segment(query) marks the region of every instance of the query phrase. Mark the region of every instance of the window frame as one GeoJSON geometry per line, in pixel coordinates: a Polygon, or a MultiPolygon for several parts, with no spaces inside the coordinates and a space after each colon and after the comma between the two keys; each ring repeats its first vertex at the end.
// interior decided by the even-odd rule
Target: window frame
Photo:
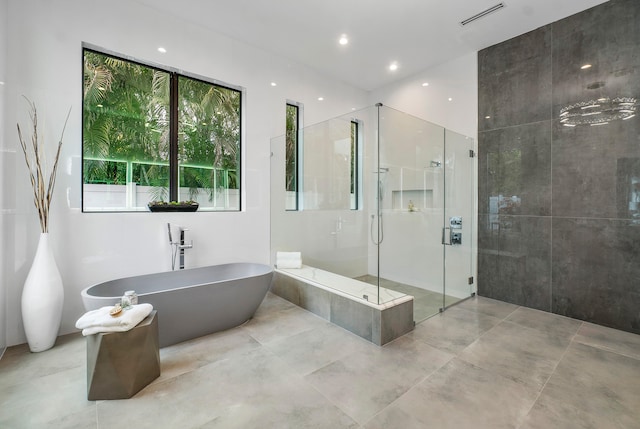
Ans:
{"type": "Polygon", "coordinates": [[[170,83],[169,114],[169,201],[177,201],[179,190],[179,173],[180,165],[178,157],[179,153],[178,140],[178,103],[179,99],[178,84],[180,77],[191,79],[233,91],[238,92],[239,102],[238,114],[239,126],[239,138],[237,176],[238,202],[238,208],[219,210],[208,208],[202,208],[198,211],[207,212],[243,212],[245,205],[244,189],[245,161],[244,149],[245,141],[245,117],[244,108],[246,96],[246,91],[244,87],[239,86],[191,73],[172,67],[138,59],[83,42],[81,53],[82,57],[81,66],[82,97],[81,104],[82,108],[81,151],[81,212],[86,213],[151,213],[141,208],[127,207],[123,210],[109,209],[85,209],[84,198],[85,174],[84,134],[85,106],[84,81],[84,60],[86,52],[107,56],[123,61],[169,74],[170,83]]]}

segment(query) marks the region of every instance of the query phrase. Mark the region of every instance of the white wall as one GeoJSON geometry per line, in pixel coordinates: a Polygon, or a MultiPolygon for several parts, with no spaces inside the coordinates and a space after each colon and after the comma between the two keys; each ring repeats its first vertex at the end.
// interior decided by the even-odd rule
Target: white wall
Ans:
{"type": "Polygon", "coordinates": [[[6,341],[9,346],[25,342],[20,313],[20,294],[38,242],[39,228],[26,170],[18,150],[14,124],[18,121],[29,127],[23,94],[36,103],[41,121],[42,136],[51,146],[57,141],[67,109],[72,106],[72,114],[66,131],[52,208],[50,233],[52,244],[65,286],[65,302],[61,334],[75,331],[74,322],[83,312],[79,291],[95,283],[115,278],[170,269],[169,247],[166,236],[166,222],[180,224],[190,229],[186,238],[194,240],[194,248],[187,251],[187,266],[199,266],[234,261],[269,262],[269,174],[270,138],[285,133],[285,99],[304,103],[305,124],[315,123],[366,105],[367,93],[324,77],[305,67],[135,3],[88,0],[0,0],[7,13],[1,13],[6,19],[8,48],[5,56],[0,49],[0,60],[6,63],[6,83],[0,95],[4,97],[4,113],[0,116],[5,122],[2,152],[2,238],[0,252],[3,262],[1,295],[7,291],[6,341]],[[124,55],[162,64],[246,88],[244,159],[244,210],[239,213],[152,214],[148,213],[108,214],[82,213],[80,208],[81,102],[81,42],[87,42],[124,55]],[[168,50],[162,55],[155,49],[161,45],[168,50]],[[316,101],[321,94],[324,102],[316,101]]]}
{"type": "MultiPolygon", "coordinates": [[[[8,180],[7,172],[11,171],[7,162],[11,156],[7,154],[6,143],[4,139],[4,133],[0,131],[0,183],[4,184],[0,187],[0,244],[0,286],[0,357],[6,347],[7,303],[6,305],[7,290],[9,285],[7,281],[9,266],[5,263],[7,262],[6,251],[4,244],[8,239],[8,233],[7,220],[10,216],[8,212],[9,208],[6,200],[8,191],[4,189],[4,185],[8,180]]],[[[7,20],[8,0],[0,0],[0,115],[0,130],[5,130],[5,125],[4,118],[6,67],[7,27],[7,20]]]]}
{"type": "Polygon", "coordinates": [[[426,70],[408,78],[383,88],[371,92],[369,98],[369,104],[381,102],[385,105],[413,115],[477,140],[477,53],[474,52],[426,70]],[[422,86],[426,81],[429,86],[422,86]],[[447,100],[452,97],[452,101],[447,100]]]}

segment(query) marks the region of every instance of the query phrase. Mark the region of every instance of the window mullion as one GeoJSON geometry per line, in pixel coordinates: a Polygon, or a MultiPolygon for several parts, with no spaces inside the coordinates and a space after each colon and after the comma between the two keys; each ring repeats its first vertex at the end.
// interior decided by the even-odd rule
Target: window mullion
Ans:
{"type": "Polygon", "coordinates": [[[170,176],[169,185],[170,185],[169,190],[170,201],[178,201],[179,179],[178,152],[178,75],[174,72],[170,72],[170,98],[169,103],[170,107],[169,142],[169,172],[170,176]]]}

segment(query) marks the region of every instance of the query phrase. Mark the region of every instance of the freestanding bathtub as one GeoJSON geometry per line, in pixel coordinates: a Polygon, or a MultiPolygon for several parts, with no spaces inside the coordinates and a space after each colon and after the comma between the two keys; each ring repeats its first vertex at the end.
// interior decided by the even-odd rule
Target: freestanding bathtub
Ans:
{"type": "Polygon", "coordinates": [[[273,267],[266,265],[251,263],[231,263],[221,265],[136,276],[109,281],[86,288],[81,293],[84,307],[88,311],[117,303],[126,290],[135,290],[139,303],[151,303],[158,312],[159,332],[159,346],[163,347],[240,325],[252,317],[269,289],[273,274],[273,267]]]}

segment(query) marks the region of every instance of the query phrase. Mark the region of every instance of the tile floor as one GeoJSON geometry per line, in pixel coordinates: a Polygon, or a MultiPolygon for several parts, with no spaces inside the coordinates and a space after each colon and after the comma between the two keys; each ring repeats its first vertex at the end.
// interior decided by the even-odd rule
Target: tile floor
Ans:
{"type": "Polygon", "coordinates": [[[162,376],[129,400],[87,402],[85,340],[77,334],[60,337],[55,349],[32,355],[25,346],[10,347],[0,361],[0,428],[368,428],[522,428],[640,428],[640,336],[484,298],[470,299],[416,326],[414,331],[383,347],[376,346],[270,293],[253,320],[238,328],[161,349],[162,376]]]}

